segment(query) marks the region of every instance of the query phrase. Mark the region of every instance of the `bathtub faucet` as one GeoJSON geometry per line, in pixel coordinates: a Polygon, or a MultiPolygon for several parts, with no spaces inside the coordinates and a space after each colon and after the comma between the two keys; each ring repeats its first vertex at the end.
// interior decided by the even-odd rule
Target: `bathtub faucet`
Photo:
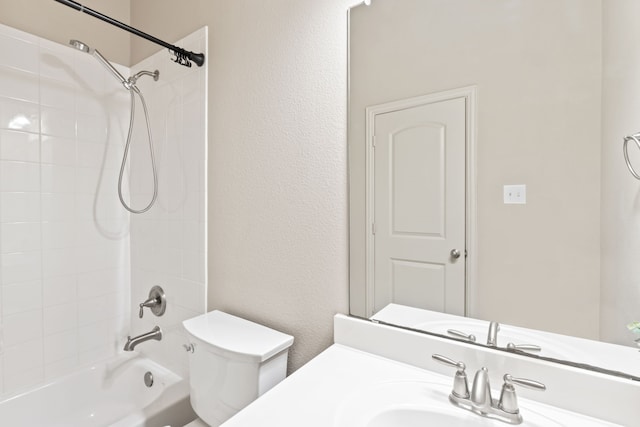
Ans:
{"type": "Polygon", "coordinates": [[[152,331],[135,337],[128,336],[127,341],[124,347],[124,351],[133,351],[136,346],[141,343],[150,340],[154,340],[161,341],[163,334],[161,328],[157,326],[155,326],[152,331]]]}

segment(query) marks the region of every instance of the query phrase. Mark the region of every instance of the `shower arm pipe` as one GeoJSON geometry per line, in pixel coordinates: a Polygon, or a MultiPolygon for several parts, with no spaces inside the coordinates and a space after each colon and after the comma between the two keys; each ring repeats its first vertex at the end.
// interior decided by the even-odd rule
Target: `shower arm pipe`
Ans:
{"type": "Polygon", "coordinates": [[[203,66],[205,59],[205,55],[202,53],[195,53],[173,45],[121,22],[94,10],[72,0],[53,0],[70,7],[76,10],[90,15],[103,21],[120,28],[129,32],[166,48],[174,52],[178,58],[174,61],[190,67],[181,60],[181,58],[185,58],[196,63],[199,66],[203,66]]]}

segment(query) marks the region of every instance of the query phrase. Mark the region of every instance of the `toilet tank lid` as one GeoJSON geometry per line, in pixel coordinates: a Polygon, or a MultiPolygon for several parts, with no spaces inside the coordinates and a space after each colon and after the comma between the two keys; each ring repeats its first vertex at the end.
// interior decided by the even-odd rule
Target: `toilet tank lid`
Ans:
{"type": "Polygon", "coordinates": [[[189,334],[222,350],[257,358],[263,362],[291,346],[293,342],[293,337],[262,325],[217,310],[183,321],[183,325],[189,334]]]}

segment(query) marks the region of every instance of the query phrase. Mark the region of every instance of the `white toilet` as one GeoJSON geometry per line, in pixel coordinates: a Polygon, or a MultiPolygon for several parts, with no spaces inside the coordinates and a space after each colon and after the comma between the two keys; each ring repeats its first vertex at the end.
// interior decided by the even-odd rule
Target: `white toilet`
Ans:
{"type": "Polygon", "coordinates": [[[190,399],[192,407],[199,418],[185,427],[217,427],[286,377],[288,350],[293,342],[293,337],[258,324],[218,311],[213,311],[182,322],[191,340],[189,357],[190,377],[190,399]]]}

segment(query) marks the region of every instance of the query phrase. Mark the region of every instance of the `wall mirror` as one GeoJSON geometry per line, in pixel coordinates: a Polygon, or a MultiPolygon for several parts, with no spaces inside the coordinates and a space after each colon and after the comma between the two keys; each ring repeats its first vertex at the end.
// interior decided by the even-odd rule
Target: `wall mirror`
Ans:
{"type": "MultiPolygon", "coordinates": [[[[350,314],[368,318],[390,303],[426,309],[623,346],[638,353],[627,324],[640,320],[640,184],[628,171],[622,151],[623,137],[640,131],[640,32],[632,18],[640,15],[640,4],[631,0],[376,0],[350,9],[349,48],[350,314]]],[[[640,168],[640,154],[631,147],[628,160],[640,168]]]]}

